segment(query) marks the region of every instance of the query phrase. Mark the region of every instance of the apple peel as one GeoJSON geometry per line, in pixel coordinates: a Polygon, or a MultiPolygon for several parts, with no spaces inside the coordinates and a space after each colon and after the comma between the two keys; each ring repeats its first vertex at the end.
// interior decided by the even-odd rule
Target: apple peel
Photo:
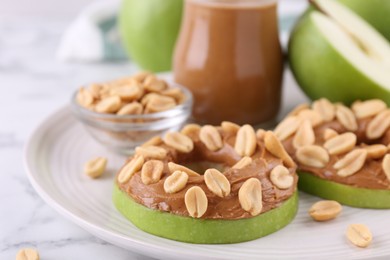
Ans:
{"type": "Polygon", "coordinates": [[[137,227],[142,230],[157,236],[179,241],[198,244],[220,244],[237,243],[256,239],[267,235],[273,233],[289,224],[294,218],[297,212],[298,206],[298,192],[296,192],[287,200],[282,203],[279,207],[261,214],[255,217],[243,219],[235,220],[196,219],[189,217],[185,217],[151,209],[137,203],[128,195],[124,192],[115,184],[113,191],[113,202],[117,209],[121,213],[137,227]]]}
{"type": "Polygon", "coordinates": [[[329,200],[335,200],[342,204],[354,207],[362,208],[381,209],[390,209],[390,190],[369,189],[350,186],[319,178],[309,173],[301,171],[298,171],[299,178],[298,187],[301,190],[307,193],[329,200]]]}

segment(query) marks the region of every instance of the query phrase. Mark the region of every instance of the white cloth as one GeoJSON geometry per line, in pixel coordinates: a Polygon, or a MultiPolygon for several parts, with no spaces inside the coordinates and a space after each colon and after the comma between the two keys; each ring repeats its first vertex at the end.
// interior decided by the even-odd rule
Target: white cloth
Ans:
{"type": "Polygon", "coordinates": [[[106,41],[113,44],[119,44],[119,35],[116,26],[112,27],[107,34],[103,29],[101,25],[110,20],[115,19],[118,13],[120,5],[120,0],[102,0],[95,2],[84,9],[66,30],[60,42],[57,52],[57,58],[62,61],[82,61],[91,62],[100,61],[106,59],[105,47],[106,41]]]}

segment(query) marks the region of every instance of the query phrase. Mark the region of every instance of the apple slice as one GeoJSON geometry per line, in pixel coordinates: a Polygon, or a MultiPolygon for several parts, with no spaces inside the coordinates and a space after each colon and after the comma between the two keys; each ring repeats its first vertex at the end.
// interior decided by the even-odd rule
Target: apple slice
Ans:
{"type": "Polygon", "coordinates": [[[189,217],[185,217],[150,209],[136,202],[116,185],[115,184],[113,194],[113,200],[116,207],[120,212],[136,226],[142,230],[158,236],[184,242],[204,244],[238,243],[259,238],[274,232],[282,228],[292,221],[296,214],[298,206],[298,194],[296,191],[292,197],[287,200],[278,207],[267,212],[251,218],[236,220],[220,220],[196,219],[189,217]]]}
{"type": "Polygon", "coordinates": [[[334,102],[339,101],[349,104],[358,99],[382,98],[390,105],[390,45],[382,35],[377,32],[374,28],[346,7],[333,0],[316,0],[315,4],[323,13],[316,11],[308,13],[299,21],[292,33],[289,44],[289,56],[291,68],[299,84],[309,97],[313,99],[325,97],[334,102]]]}
{"type": "Polygon", "coordinates": [[[313,195],[315,195],[328,200],[335,200],[342,204],[354,207],[362,208],[385,209],[390,209],[390,190],[379,190],[360,188],[342,184],[330,181],[319,178],[310,173],[298,171],[299,179],[298,185],[299,189],[313,195]]]}

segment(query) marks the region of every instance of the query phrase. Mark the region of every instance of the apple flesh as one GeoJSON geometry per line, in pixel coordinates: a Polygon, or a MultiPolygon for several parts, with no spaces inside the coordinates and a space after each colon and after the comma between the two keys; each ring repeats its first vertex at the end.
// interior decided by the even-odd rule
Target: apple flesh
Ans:
{"type": "Polygon", "coordinates": [[[119,28],[121,35],[123,44],[126,50],[133,60],[143,69],[155,72],[163,71],[167,71],[171,69],[171,62],[173,50],[180,27],[183,4],[183,0],[123,0],[119,16],[119,28]]]}
{"type": "Polygon", "coordinates": [[[362,188],[359,188],[330,181],[319,178],[310,173],[298,171],[299,179],[298,185],[299,189],[310,194],[318,196],[325,199],[337,201],[342,204],[354,207],[362,208],[383,209],[390,209],[390,190],[378,190],[362,188]]]}
{"type": "Polygon", "coordinates": [[[333,0],[318,0],[314,2],[322,12],[315,11],[305,14],[296,25],[291,35],[289,43],[289,56],[290,66],[302,90],[312,99],[327,98],[334,102],[342,102],[349,104],[358,99],[364,99],[378,98],[382,99],[390,105],[390,79],[388,75],[390,70],[390,46],[385,38],[366,22],[347,8],[333,0]]]}
{"type": "Polygon", "coordinates": [[[390,42],[390,1],[388,0],[339,0],[343,4],[348,7],[364,19],[369,23],[385,37],[390,42]]]}
{"type": "Polygon", "coordinates": [[[140,229],[154,235],[174,240],[185,242],[201,244],[220,244],[244,242],[262,237],[281,229],[293,220],[297,212],[298,204],[298,195],[296,191],[292,197],[287,200],[280,206],[267,212],[251,218],[236,220],[221,220],[199,219],[181,216],[150,209],[136,202],[116,185],[115,184],[113,194],[113,200],[116,207],[124,216],[140,229]]]}

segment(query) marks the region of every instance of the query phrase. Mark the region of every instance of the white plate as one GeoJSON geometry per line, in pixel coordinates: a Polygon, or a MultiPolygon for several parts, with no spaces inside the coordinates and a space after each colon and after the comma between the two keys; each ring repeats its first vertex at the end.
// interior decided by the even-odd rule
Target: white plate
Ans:
{"type": "Polygon", "coordinates": [[[390,256],[390,210],[372,210],[344,207],[342,214],[335,220],[324,223],[313,222],[307,213],[309,206],[320,199],[300,193],[300,208],[297,216],[292,223],[280,231],[260,239],[244,243],[224,245],[197,245],[177,242],[153,236],[138,229],[118,213],[111,202],[111,195],[114,173],[121,165],[125,158],[111,153],[92,140],[82,126],[72,115],[69,107],[65,107],[55,113],[42,123],[32,136],[25,151],[25,163],[29,179],[36,190],[46,202],[72,221],[98,237],[118,246],[150,256],[159,258],[166,257],[172,259],[246,259],[261,258],[266,259],[301,258],[315,259],[332,257],[353,259],[381,257],[388,260],[390,256]],[[349,223],[364,223],[370,228],[374,236],[373,244],[367,249],[356,248],[347,241],[344,234],[349,223]],[[94,156],[107,156],[109,160],[110,175],[97,180],[92,180],[82,174],[83,163],[94,156]]]}

